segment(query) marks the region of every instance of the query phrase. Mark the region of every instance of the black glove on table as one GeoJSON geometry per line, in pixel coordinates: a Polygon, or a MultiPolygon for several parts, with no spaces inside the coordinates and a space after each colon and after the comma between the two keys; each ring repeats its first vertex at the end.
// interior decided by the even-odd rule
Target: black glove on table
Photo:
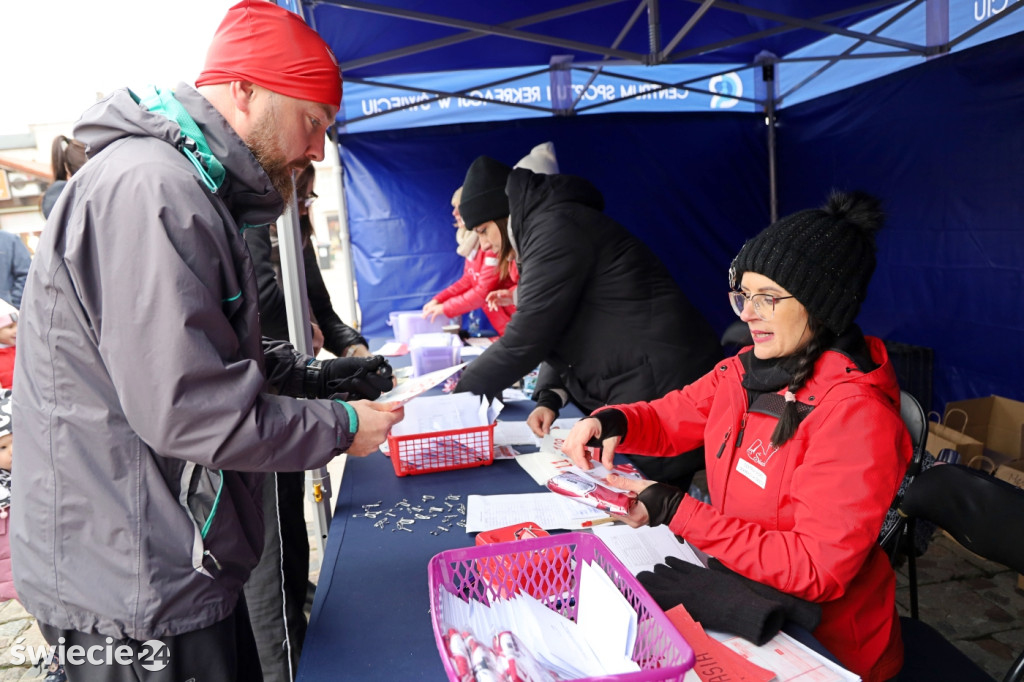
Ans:
{"type": "Polygon", "coordinates": [[[636,575],[639,581],[664,611],[682,604],[693,618],[705,628],[738,635],[760,647],[778,633],[786,618],[785,610],[779,602],[760,596],[742,582],[737,574],[710,570],[685,562],[674,557],[668,557],[668,565],[658,564],[653,572],[645,571],[636,575]]]}
{"type": "Polygon", "coordinates": [[[307,367],[305,397],[316,398],[341,397],[348,400],[363,399],[373,400],[393,388],[392,369],[385,357],[378,355],[369,357],[358,357],[338,358],[321,361],[315,360],[307,367]]]}

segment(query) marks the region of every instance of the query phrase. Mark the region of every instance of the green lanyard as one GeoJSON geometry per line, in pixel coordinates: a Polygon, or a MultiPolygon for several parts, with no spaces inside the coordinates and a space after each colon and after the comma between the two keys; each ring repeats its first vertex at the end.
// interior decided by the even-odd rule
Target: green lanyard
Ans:
{"type": "Polygon", "coordinates": [[[179,149],[195,167],[205,184],[211,192],[216,192],[224,182],[226,172],[223,165],[213,154],[203,133],[181,103],[176,100],[170,91],[159,89],[153,86],[147,86],[142,92],[142,97],[135,96],[137,101],[152,112],[161,114],[176,122],[180,127],[184,140],[179,149]]]}

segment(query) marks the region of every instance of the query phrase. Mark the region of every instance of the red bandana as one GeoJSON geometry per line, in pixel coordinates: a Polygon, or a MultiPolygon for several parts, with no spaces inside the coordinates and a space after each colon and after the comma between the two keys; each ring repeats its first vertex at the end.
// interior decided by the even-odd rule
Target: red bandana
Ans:
{"type": "Polygon", "coordinates": [[[204,70],[196,81],[196,87],[239,80],[250,81],[279,94],[336,107],[340,106],[342,91],[341,73],[332,51],[322,38],[296,14],[265,0],[243,0],[229,9],[215,35],[208,51],[204,70]]]}

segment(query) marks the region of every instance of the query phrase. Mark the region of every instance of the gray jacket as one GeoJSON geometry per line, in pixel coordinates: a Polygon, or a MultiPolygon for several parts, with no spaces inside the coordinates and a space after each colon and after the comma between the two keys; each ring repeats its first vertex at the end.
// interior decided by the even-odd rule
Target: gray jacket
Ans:
{"type": "Polygon", "coordinates": [[[213,194],[180,149],[180,125],[137,104],[128,90],[119,91],[89,109],[75,128],[75,137],[88,144],[90,163],[72,178],[48,221],[31,268],[20,319],[14,416],[19,426],[11,541],[16,588],[25,607],[41,621],[59,628],[141,640],[195,631],[227,617],[262,549],[261,472],[319,468],[352,444],[345,406],[326,400],[298,400],[308,358],[281,342],[260,348],[257,286],[240,227],[274,222],[284,205],[257,161],[224,119],[194,88],[181,84],[175,95],[199,126],[227,174],[222,186],[213,194]]]}

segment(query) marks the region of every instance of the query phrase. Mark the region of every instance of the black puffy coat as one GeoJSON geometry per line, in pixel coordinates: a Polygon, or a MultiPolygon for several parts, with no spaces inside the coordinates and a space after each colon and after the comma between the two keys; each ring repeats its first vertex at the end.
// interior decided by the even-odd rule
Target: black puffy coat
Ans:
{"type": "MultiPolygon", "coordinates": [[[[259,293],[260,322],[262,335],[279,340],[289,340],[285,298],[278,273],[280,259],[276,243],[276,236],[271,235],[271,225],[246,228],[243,234],[253,262],[259,293]]],[[[324,347],[333,354],[340,357],[348,346],[355,344],[368,345],[365,339],[353,328],[343,322],[335,311],[318,265],[315,250],[311,243],[304,241],[303,248],[307,295],[313,322],[319,325],[324,336],[324,347]]]]}
{"type": "Polygon", "coordinates": [[[510,175],[505,189],[511,206],[509,227],[520,270],[517,308],[502,337],[466,368],[457,389],[495,397],[544,361],[534,396],[538,399],[552,388],[566,388],[571,399],[587,412],[607,404],[656,399],[701,377],[722,357],[722,349],[711,326],[686,298],[654,253],[622,226],[602,213],[604,197],[584,178],[566,175],[541,175],[517,168],[510,175]]]}

